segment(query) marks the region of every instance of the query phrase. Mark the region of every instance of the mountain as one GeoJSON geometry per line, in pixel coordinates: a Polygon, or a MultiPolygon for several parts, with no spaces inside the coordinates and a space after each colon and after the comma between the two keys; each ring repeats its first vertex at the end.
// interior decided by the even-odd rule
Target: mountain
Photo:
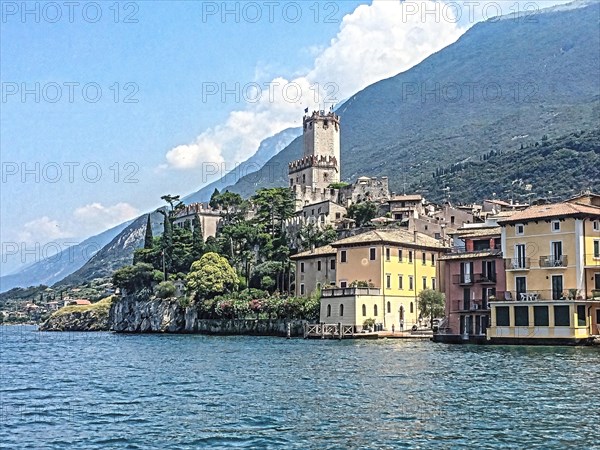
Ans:
{"type": "Polygon", "coordinates": [[[198,191],[187,196],[182,200],[187,204],[197,202],[208,202],[215,189],[222,190],[230,185],[235,183],[244,175],[248,175],[254,173],[264,166],[267,162],[277,154],[284,148],[288,146],[292,140],[301,134],[302,128],[288,128],[262,141],[256,153],[233,170],[222,177],[218,180],[209,184],[198,191]]]}
{"type": "Polygon", "coordinates": [[[554,138],[544,137],[540,142],[530,142],[504,152],[492,152],[482,155],[481,159],[465,161],[438,170],[410,187],[410,192],[420,192],[429,200],[440,201],[446,198],[447,192],[443,189],[450,187],[450,199],[457,202],[479,202],[486,198],[494,198],[494,193],[500,198],[511,198],[522,203],[529,199],[546,198],[552,202],[571,197],[586,189],[597,189],[600,181],[600,129],[572,133],[554,138]]]}
{"type": "MultiPolygon", "coordinates": [[[[55,286],[68,286],[77,285],[91,280],[95,278],[109,277],[116,269],[132,263],[134,250],[143,247],[144,240],[147,221],[147,214],[144,214],[128,224],[125,228],[82,266],[77,270],[57,282],[55,286]]],[[[151,215],[151,223],[154,236],[160,235],[163,230],[163,216],[154,211],[151,215]]]]}
{"type": "Polygon", "coordinates": [[[0,292],[4,292],[16,287],[21,287],[44,284],[45,285],[50,285],[62,279],[83,266],[89,258],[99,251],[125,228],[131,222],[126,222],[87,239],[76,245],[71,246],[54,255],[42,258],[38,261],[23,268],[15,273],[0,277],[0,292]]]}
{"type": "MultiPolygon", "coordinates": [[[[540,140],[543,135],[558,136],[580,130],[597,129],[600,115],[600,34],[598,30],[600,4],[583,2],[570,9],[563,8],[549,9],[529,17],[493,19],[475,25],[453,44],[436,53],[408,71],[369,86],[349,99],[338,111],[341,117],[341,173],[343,181],[351,181],[361,175],[389,177],[390,189],[396,191],[441,167],[489,152],[513,148],[521,142],[540,140]]],[[[258,187],[287,186],[287,163],[301,156],[302,140],[300,136],[274,157],[257,173],[243,177],[227,189],[245,196],[252,195],[258,187]]]]}

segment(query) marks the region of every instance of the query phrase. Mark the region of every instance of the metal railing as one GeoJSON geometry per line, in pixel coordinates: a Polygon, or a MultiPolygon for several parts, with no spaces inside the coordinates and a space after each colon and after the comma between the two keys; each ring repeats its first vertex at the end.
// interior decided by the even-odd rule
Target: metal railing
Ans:
{"type": "Polygon", "coordinates": [[[539,267],[544,268],[548,268],[567,267],[568,263],[567,255],[562,255],[560,256],[541,256],[539,260],[539,267]]]}
{"type": "Polygon", "coordinates": [[[380,288],[366,288],[350,287],[348,288],[326,288],[322,290],[321,295],[323,297],[341,297],[345,296],[368,295],[380,295],[380,288]]]}
{"type": "Polygon", "coordinates": [[[557,290],[538,290],[516,291],[498,291],[494,297],[490,297],[488,301],[548,301],[557,300],[561,301],[570,300],[589,300],[593,298],[590,296],[586,296],[586,292],[567,288],[569,289],[557,290]]]}
{"type": "Polygon", "coordinates": [[[452,276],[453,284],[466,285],[471,285],[475,283],[488,284],[492,284],[496,283],[496,272],[486,274],[482,273],[468,274],[455,274],[452,276]]]}
{"type": "Polygon", "coordinates": [[[468,300],[453,300],[451,304],[453,307],[450,312],[453,313],[465,312],[482,311],[488,311],[489,309],[488,301],[484,299],[472,299],[468,300]]]}
{"type": "Polygon", "coordinates": [[[530,267],[530,258],[526,257],[522,258],[504,258],[505,266],[505,270],[528,270],[530,267]]]}

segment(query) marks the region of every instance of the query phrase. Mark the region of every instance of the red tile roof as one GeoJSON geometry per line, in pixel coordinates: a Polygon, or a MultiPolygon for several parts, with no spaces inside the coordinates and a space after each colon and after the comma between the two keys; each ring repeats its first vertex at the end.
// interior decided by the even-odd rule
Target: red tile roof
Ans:
{"type": "Polygon", "coordinates": [[[505,224],[516,223],[549,218],[574,217],[587,217],[600,218],[600,207],[568,202],[549,204],[532,206],[524,210],[516,212],[509,217],[498,220],[498,224],[505,224]]]}

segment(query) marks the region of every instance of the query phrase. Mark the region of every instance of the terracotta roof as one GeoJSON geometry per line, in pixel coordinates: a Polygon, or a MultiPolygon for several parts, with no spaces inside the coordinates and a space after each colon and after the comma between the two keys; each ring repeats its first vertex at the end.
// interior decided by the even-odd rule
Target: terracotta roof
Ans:
{"type": "Polygon", "coordinates": [[[501,232],[501,226],[493,226],[495,227],[466,228],[462,228],[457,230],[453,234],[458,237],[463,238],[483,237],[492,236],[500,236],[501,232]]]}
{"type": "Polygon", "coordinates": [[[455,260],[472,259],[490,257],[501,257],[502,255],[501,250],[487,250],[483,251],[462,252],[458,253],[449,253],[439,257],[438,260],[455,260]]]}
{"type": "Polygon", "coordinates": [[[582,205],[577,203],[563,202],[562,203],[548,204],[532,206],[524,210],[516,212],[508,218],[499,220],[498,223],[501,224],[515,223],[541,219],[563,217],[585,217],[590,216],[600,218],[600,207],[596,207],[587,205],[582,205]]]}
{"type": "Polygon", "coordinates": [[[429,236],[422,233],[416,233],[416,242],[415,239],[415,233],[399,229],[394,230],[373,230],[353,236],[339,240],[331,244],[334,248],[350,245],[355,245],[375,243],[382,243],[399,244],[444,249],[445,247],[437,240],[429,236]]]}
{"type": "Polygon", "coordinates": [[[312,250],[305,251],[297,254],[290,257],[290,259],[303,259],[320,256],[331,255],[335,255],[338,251],[330,245],[319,247],[312,250]]]}

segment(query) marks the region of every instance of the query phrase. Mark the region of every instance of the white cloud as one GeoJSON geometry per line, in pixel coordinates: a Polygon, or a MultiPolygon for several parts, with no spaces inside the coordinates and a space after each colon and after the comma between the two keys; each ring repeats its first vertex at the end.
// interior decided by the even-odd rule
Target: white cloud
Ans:
{"type": "MultiPolygon", "coordinates": [[[[191,144],[177,146],[166,153],[166,162],[159,169],[191,170],[201,167],[204,162],[221,164],[225,162],[230,168],[248,157],[255,151],[262,140],[288,127],[299,126],[301,114],[306,106],[310,109],[327,108],[332,104],[347,98],[371,84],[409,69],[429,56],[454,42],[475,22],[488,19],[498,14],[505,15],[526,11],[535,11],[553,4],[565,3],[570,0],[547,0],[536,3],[528,1],[502,2],[484,0],[480,1],[390,0],[374,0],[371,5],[361,5],[342,19],[338,33],[326,47],[311,47],[301,50],[315,55],[313,67],[291,80],[281,77],[263,83],[257,78],[262,93],[258,101],[246,102],[244,109],[231,112],[225,123],[206,130],[191,144]],[[300,87],[301,97],[295,98],[295,87],[300,87]]],[[[241,92],[254,99],[252,90],[244,91],[242,86],[241,92]]],[[[257,77],[264,75],[266,71],[256,68],[257,77]]]]}
{"type": "Polygon", "coordinates": [[[72,237],[72,233],[62,228],[58,221],[45,216],[41,217],[28,222],[23,225],[23,229],[18,233],[18,241],[29,243],[34,242],[47,242],[59,240],[72,237]]]}
{"type": "Polygon", "coordinates": [[[192,144],[180,145],[168,151],[166,155],[167,167],[182,170],[199,168],[204,162],[233,164],[249,157],[251,152],[255,151],[262,140],[288,127],[298,126],[303,108],[315,109],[320,106],[326,108],[377,81],[394,75],[409,68],[436,51],[455,41],[463,33],[456,23],[433,21],[423,23],[421,14],[408,15],[406,10],[429,2],[425,0],[411,3],[411,7],[400,1],[377,0],[371,5],[361,5],[352,13],[344,17],[337,35],[326,48],[312,47],[306,50],[315,53],[314,67],[294,79],[279,77],[264,83],[260,83],[260,97],[251,90],[245,91],[247,101],[244,109],[231,112],[225,123],[206,130],[192,144]]]}

